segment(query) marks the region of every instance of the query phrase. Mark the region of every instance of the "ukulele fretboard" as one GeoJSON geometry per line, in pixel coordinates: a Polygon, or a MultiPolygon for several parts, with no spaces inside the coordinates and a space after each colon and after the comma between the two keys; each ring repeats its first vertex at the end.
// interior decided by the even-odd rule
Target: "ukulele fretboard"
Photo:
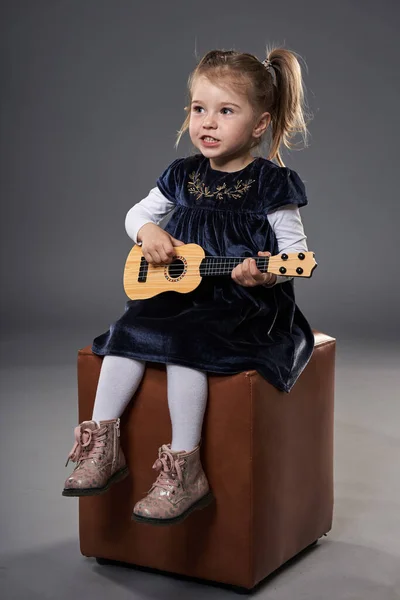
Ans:
{"type": "MultiPolygon", "coordinates": [[[[200,264],[200,276],[219,275],[226,275],[231,273],[231,271],[247,257],[216,257],[205,257],[200,264]]],[[[269,257],[251,257],[255,259],[257,267],[261,272],[267,272],[269,260],[269,257]]]]}

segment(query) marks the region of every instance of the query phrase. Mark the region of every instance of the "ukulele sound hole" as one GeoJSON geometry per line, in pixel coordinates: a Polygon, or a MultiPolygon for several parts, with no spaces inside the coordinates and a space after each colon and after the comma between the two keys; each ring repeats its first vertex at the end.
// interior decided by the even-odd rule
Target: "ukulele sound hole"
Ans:
{"type": "Polygon", "coordinates": [[[165,273],[166,278],[170,281],[173,282],[179,281],[185,274],[187,270],[187,265],[186,261],[183,257],[179,257],[174,260],[170,265],[166,266],[165,273]]]}

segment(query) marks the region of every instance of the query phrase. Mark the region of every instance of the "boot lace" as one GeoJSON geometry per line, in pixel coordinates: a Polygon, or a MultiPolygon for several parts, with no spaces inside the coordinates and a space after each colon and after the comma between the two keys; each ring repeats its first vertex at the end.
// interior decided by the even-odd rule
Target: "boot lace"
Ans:
{"type": "Polygon", "coordinates": [[[158,487],[167,490],[171,488],[178,488],[183,482],[182,466],[186,463],[184,458],[175,458],[171,452],[167,450],[163,450],[160,454],[159,458],[156,460],[152,468],[160,472],[156,481],[153,485],[152,488],[158,487]]]}
{"type": "Polygon", "coordinates": [[[66,462],[66,467],[70,461],[75,462],[91,459],[97,459],[101,457],[105,444],[107,428],[104,426],[95,430],[79,425],[74,429],[75,442],[66,462]]]}

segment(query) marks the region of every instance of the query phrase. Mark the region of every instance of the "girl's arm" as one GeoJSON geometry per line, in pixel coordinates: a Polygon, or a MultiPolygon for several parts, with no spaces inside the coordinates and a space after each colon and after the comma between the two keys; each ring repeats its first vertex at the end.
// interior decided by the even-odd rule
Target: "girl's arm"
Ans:
{"type": "MultiPolygon", "coordinates": [[[[289,204],[272,212],[267,215],[269,223],[275,234],[277,240],[279,253],[286,252],[286,253],[295,252],[307,252],[308,250],[306,241],[307,237],[305,234],[298,206],[295,204],[289,204]]],[[[293,278],[288,276],[277,275],[274,283],[265,286],[269,287],[289,280],[293,278]]]]}
{"type": "Polygon", "coordinates": [[[150,191],[147,197],[146,197],[131,208],[126,215],[125,224],[125,228],[128,235],[137,245],[142,245],[137,239],[137,235],[141,227],[147,223],[152,223],[157,224],[175,208],[175,203],[167,199],[160,191],[157,187],[153,187],[150,191]]]}

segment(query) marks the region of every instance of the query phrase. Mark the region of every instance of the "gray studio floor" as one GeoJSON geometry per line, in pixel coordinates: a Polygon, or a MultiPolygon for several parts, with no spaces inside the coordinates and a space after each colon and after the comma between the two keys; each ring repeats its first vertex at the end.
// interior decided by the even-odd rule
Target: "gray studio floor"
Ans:
{"type": "MultiPolygon", "coordinates": [[[[237,594],[229,590],[118,567],[101,567],[92,559],[83,558],[79,552],[77,536],[77,501],[61,497],[61,489],[68,470],[63,467],[72,444],[76,413],[75,349],[89,343],[90,336],[68,334],[60,343],[60,334],[41,332],[30,338],[13,336],[2,339],[1,406],[0,433],[1,444],[0,575],[0,600],[33,600],[83,598],[100,600],[200,598],[238,598],[237,594]]],[[[335,437],[335,509],[333,530],[304,556],[287,567],[254,594],[255,598],[282,600],[400,600],[400,405],[399,380],[400,348],[380,343],[340,341],[337,354],[335,437]]]]}

